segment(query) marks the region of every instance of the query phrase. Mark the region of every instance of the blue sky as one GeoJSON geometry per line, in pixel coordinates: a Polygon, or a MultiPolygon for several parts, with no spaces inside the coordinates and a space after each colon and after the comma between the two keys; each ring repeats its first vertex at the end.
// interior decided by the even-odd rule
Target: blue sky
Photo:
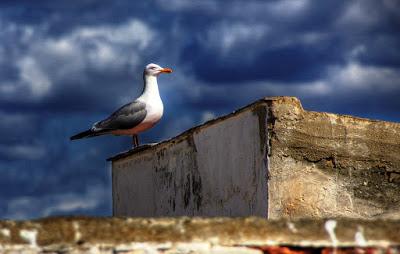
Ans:
{"type": "Polygon", "coordinates": [[[164,117],[156,127],[142,136],[143,142],[156,142],[173,136],[192,126],[234,110],[264,96],[285,95],[299,97],[306,109],[353,115],[400,122],[400,2],[396,0],[328,0],[322,1],[300,0],[248,1],[200,0],[107,1],[103,0],[61,1],[43,0],[1,0],[0,6],[0,218],[22,219],[64,214],[111,215],[111,196],[110,165],[104,159],[130,147],[130,139],[126,137],[102,137],[74,142],[69,142],[69,136],[87,128],[95,121],[102,119],[118,107],[136,97],[141,90],[142,67],[151,62],[173,68],[175,73],[159,77],[160,90],[165,108],[164,117]]]}

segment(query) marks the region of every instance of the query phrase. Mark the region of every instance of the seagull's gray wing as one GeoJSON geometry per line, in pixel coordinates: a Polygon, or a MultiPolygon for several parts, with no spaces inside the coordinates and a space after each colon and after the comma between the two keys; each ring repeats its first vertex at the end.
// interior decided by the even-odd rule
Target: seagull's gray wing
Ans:
{"type": "Polygon", "coordinates": [[[146,103],[138,101],[134,101],[123,106],[116,111],[106,119],[94,124],[93,128],[96,130],[107,131],[117,130],[124,129],[129,129],[134,127],[141,123],[145,118],[147,113],[146,108],[146,103]]]}

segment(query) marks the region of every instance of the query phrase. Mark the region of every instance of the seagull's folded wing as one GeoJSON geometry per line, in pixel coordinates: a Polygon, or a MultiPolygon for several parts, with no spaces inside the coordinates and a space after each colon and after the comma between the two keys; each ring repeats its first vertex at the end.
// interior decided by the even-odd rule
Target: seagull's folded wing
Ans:
{"type": "Polygon", "coordinates": [[[99,122],[92,127],[96,130],[109,131],[116,130],[129,129],[134,127],[141,123],[145,119],[146,115],[146,104],[142,102],[138,101],[134,101],[123,106],[116,111],[106,119],[99,122]]]}

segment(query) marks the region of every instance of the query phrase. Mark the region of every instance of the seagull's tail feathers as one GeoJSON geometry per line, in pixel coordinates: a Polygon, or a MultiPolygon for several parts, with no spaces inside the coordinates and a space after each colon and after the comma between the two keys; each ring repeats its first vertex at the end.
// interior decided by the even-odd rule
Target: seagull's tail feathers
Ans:
{"type": "Polygon", "coordinates": [[[70,137],[70,140],[74,140],[79,139],[93,137],[101,135],[106,134],[106,131],[100,130],[96,130],[90,129],[85,131],[84,131],[75,135],[70,137]]]}

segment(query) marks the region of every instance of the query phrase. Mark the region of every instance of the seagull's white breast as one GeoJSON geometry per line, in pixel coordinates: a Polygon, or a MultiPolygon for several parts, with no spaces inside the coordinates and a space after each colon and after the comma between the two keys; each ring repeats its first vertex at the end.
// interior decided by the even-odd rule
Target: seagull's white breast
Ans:
{"type": "Polygon", "coordinates": [[[145,102],[146,104],[146,116],[142,123],[151,124],[153,125],[157,123],[161,118],[163,114],[163,104],[160,97],[158,96],[156,97],[151,99],[145,102]]]}

